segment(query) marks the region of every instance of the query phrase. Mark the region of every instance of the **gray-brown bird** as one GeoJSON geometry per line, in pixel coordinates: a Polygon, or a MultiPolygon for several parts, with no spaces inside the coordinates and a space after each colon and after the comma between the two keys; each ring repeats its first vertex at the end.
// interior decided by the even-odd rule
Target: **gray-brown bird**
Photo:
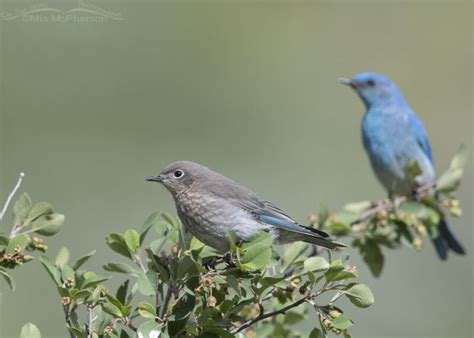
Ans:
{"type": "Polygon", "coordinates": [[[199,164],[188,161],[179,161],[169,165],[157,176],[148,177],[147,181],[159,182],[164,185],[174,198],[178,215],[184,225],[194,236],[207,245],[224,252],[229,251],[228,233],[234,231],[238,241],[245,240],[255,235],[261,230],[268,230],[276,244],[283,244],[298,241],[303,241],[331,249],[338,247],[345,247],[345,245],[331,240],[328,234],[320,230],[299,224],[279,208],[260,198],[252,191],[234,181],[199,164]]]}

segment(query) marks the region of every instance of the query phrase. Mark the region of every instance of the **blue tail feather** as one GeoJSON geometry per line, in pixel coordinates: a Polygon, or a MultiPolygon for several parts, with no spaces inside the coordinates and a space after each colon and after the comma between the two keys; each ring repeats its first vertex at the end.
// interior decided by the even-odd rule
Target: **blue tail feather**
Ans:
{"type": "Polygon", "coordinates": [[[465,255],[465,250],[460,242],[457,238],[450,226],[448,225],[443,218],[438,225],[439,236],[433,239],[433,243],[437,252],[439,257],[443,260],[447,260],[448,250],[451,250],[456,253],[461,255],[465,255]]]}

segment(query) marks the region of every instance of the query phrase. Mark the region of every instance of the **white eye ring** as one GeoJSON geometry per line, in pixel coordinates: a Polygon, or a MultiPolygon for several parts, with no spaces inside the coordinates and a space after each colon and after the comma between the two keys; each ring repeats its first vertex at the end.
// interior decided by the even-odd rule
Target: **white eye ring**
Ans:
{"type": "Polygon", "coordinates": [[[179,170],[174,171],[173,174],[174,178],[178,179],[184,176],[184,172],[183,171],[178,169],[179,170]]]}

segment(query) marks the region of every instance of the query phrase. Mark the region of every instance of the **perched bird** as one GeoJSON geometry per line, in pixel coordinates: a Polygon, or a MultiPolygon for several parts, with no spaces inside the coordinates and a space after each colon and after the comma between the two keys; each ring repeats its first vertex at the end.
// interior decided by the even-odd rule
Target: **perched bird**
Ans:
{"type": "Polygon", "coordinates": [[[236,182],[199,164],[187,161],[179,161],[169,165],[157,176],[148,177],[147,181],[159,182],[165,186],[174,199],[178,215],[182,222],[189,231],[202,242],[223,252],[228,251],[230,247],[228,239],[229,232],[234,231],[238,241],[247,239],[255,235],[261,230],[268,230],[276,243],[282,244],[297,241],[303,241],[331,249],[345,245],[332,241],[326,232],[299,224],[277,207],[258,197],[255,193],[236,182]]]}
{"type": "MultiPolygon", "coordinates": [[[[411,196],[416,188],[431,183],[435,183],[436,177],[432,153],[428,137],[422,122],[412,110],[395,84],[386,76],[374,73],[361,73],[351,79],[341,78],[340,82],[353,88],[361,98],[367,110],[362,121],[362,137],[364,146],[370,160],[373,170],[381,183],[387,189],[389,196],[400,195],[411,196]],[[417,162],[422,172],[414,182],[407,174],[407,166],[414,161],[417,162]]],[[[447,258],[448,248],[459,254],[465,254],[465,250],[446,221],[443,214],[438,226],[439,236],[433,240],[438,255],[443,260],[447,258]]]]}

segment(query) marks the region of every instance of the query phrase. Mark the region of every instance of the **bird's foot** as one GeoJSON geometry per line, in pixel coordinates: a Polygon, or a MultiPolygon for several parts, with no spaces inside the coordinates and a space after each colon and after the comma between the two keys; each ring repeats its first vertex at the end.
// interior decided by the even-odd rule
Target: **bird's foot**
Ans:
{"type": "Polygon", "coordinates": [[[224,262],[227,264],[227,268],[232,268],[236,266],[233,261],[232,258],[232,253],[230,252],[226,252],[223,257],[224,262]]]}
{"type": "Polygon", "coordinates": [[[211,270],[215,270],[215,267],[219,264],[223,262],[223,258],[218,256],[215,256],[213,257],[204,263],[203,262],[203,266],[206,270],[210,271],[211,270]]]}

